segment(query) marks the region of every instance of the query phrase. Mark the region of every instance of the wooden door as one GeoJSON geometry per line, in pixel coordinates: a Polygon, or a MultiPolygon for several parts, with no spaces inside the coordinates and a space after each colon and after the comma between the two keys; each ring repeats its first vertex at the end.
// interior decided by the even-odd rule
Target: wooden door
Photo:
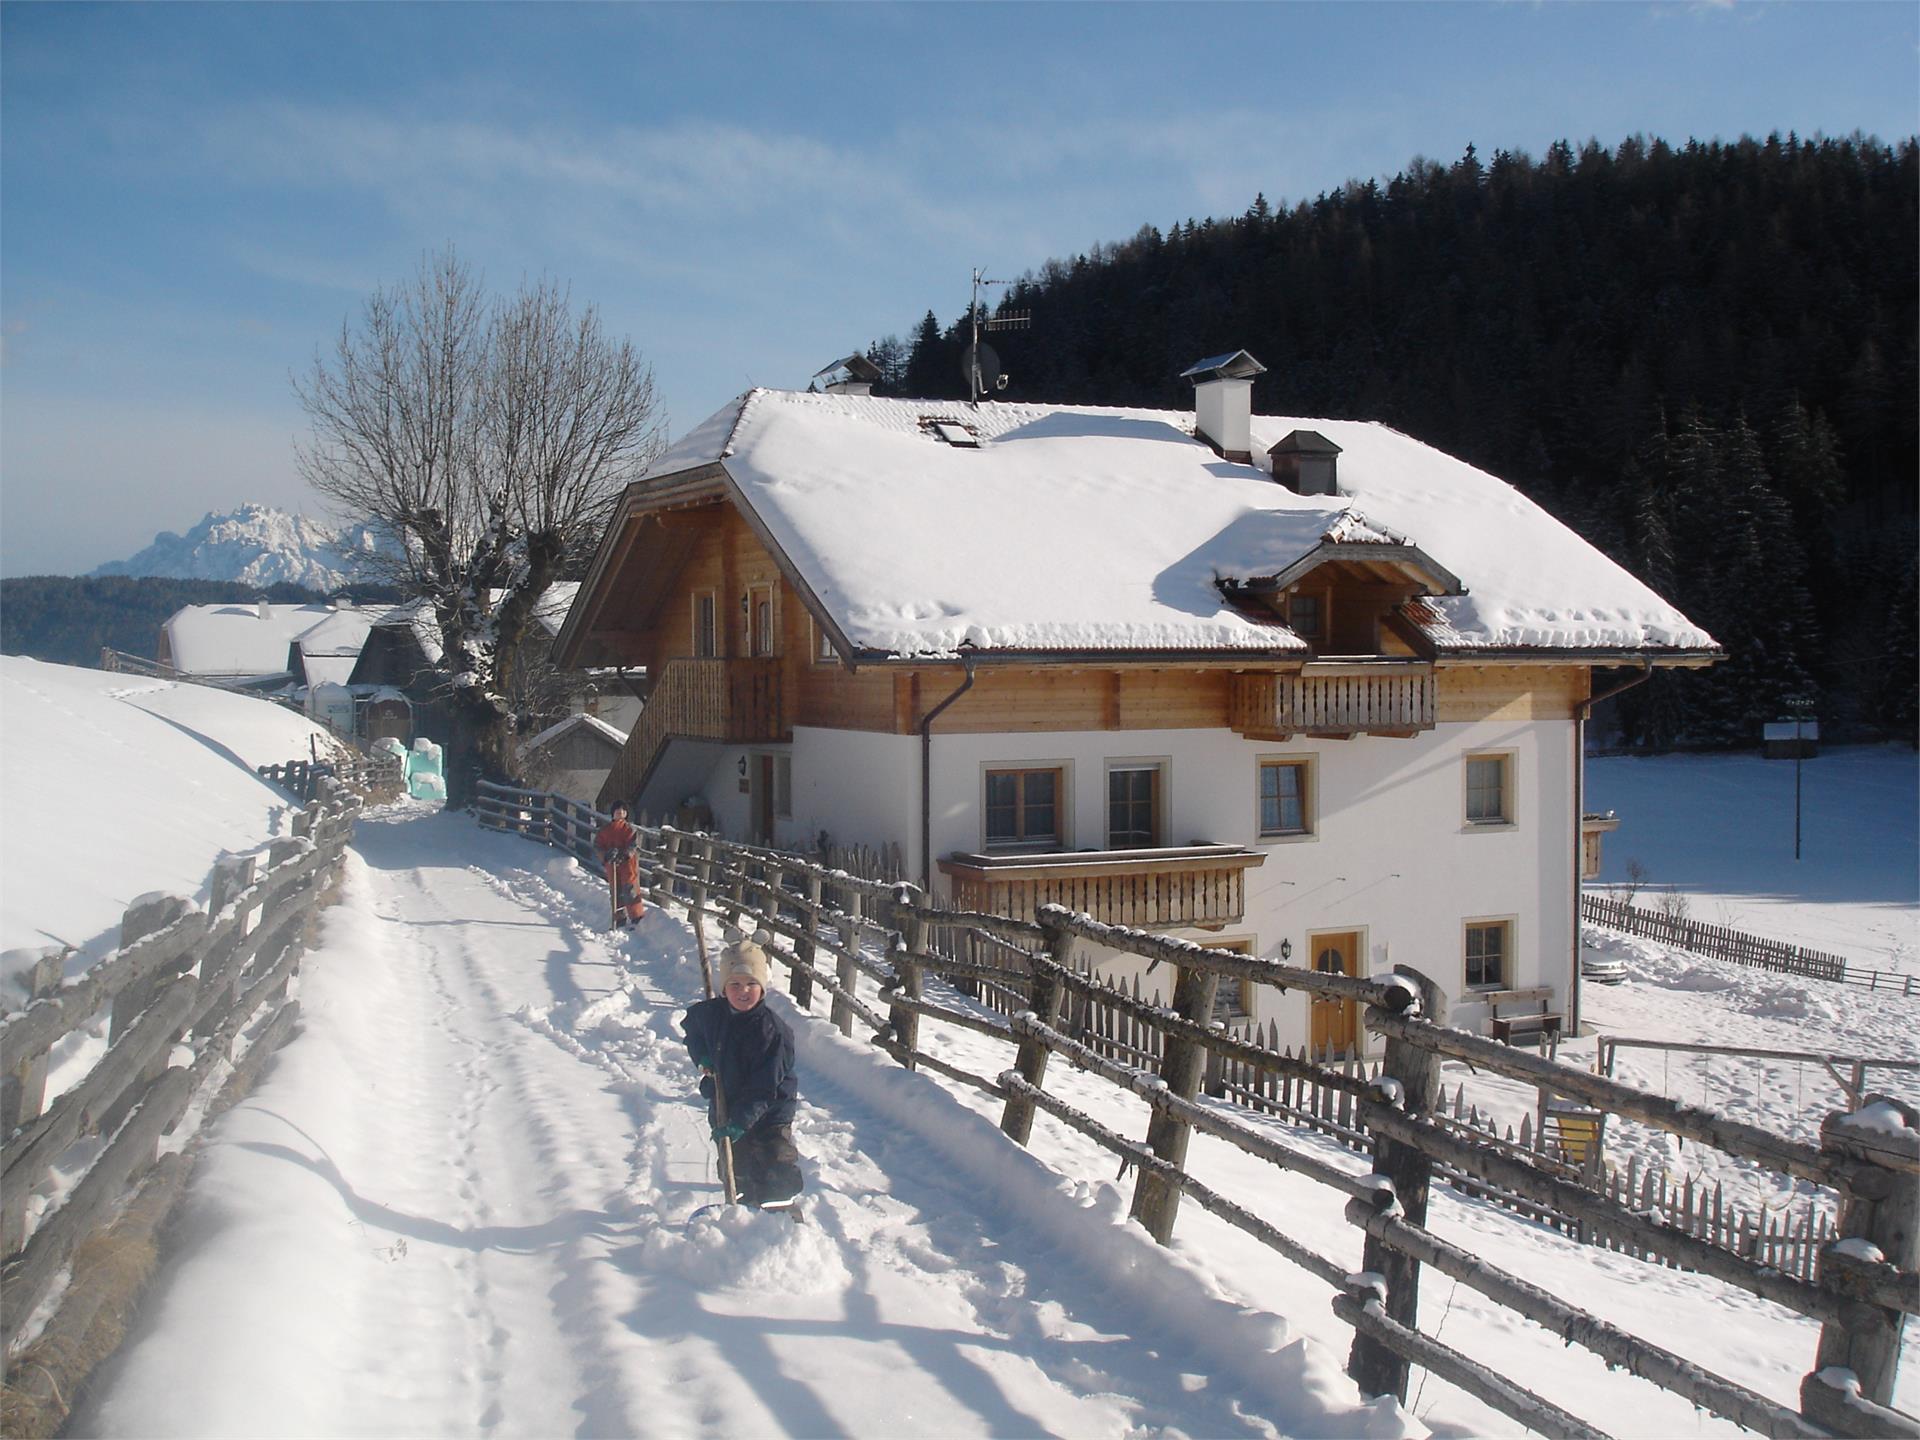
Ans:
{"type": "Polygon", "coordinates": [[[773,838],[774,786],[774,757],[770,754],[762,754],[754,757],[754,781],[751,795],[752,825],[755,844],[771,845],[773,838]]]}
{"type": "MultiPolygon", "coordinates": [[[[1315,998],[1310,1004],[1310,1042],[1312,1055],[1317,1058],[1330,1049],[1335,1056],[1353,1053],[1358,1047],[1358,1002],[1315,998]]],[[[1311,936],[1312,967],[1322,972],[1357,976],[1361,936],[1358,932],[1339,932],[1311,936]]]]}

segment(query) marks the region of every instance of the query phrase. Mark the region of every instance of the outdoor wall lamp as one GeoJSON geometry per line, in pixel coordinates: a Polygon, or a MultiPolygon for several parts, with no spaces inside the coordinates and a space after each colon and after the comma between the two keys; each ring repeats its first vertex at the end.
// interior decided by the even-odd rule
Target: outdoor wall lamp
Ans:
{"type": "Polygon", "coordinates": [[[1279,953],[1282,961],[1286,961],[1290,960],[1292,952],[1292,947],[1290,939],[1283,939],[1280,944],[1279,953]]]}

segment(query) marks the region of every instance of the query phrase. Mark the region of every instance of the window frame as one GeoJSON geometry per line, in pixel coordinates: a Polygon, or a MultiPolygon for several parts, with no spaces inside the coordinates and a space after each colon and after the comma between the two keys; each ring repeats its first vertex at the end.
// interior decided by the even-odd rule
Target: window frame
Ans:
{"type": "Polygon", "coordinates": [[[839,655],[833,644],[831,634],[818,620],[810,617],[810,625],[813,635],[811,663],[818,665],[831,665],[839,663],[839,655]]]}
{"type": "Polygon", "coordinates": [[[1471,833],[1501,832],[1517,828],[1517,774],[1516,751],[1509,749],[1467,751],[1462,757],[1461,776],[1461,812],[1463,829],[1471,833]],[[1498,761],[1500,766],[1500,815],[1496,818],[1475,818],[1472,813],[1473,796],[1472,775],[1475,762],[1498,761]]]}
{"type": "MultiPolygon", "coordinates": [[[[982,762],[980,785],[980,848],[982,853],[999,854],[1046,853],[1070,849],[1072,844],[1071,763],[1065,760],[1044,761],[1008,761],[982,762]],[[1052,836],[1035,839],[1022,833],[1017,839],[996,841],[989,836],[988,789],[993,777],[1003,775],[1023,776],[1052,772],[1055,776],[1055,826],[1052,836]]],[[[1026,804],[1025,783],[1022,779],[1016,801],[1016,827],[1023,829],[1026,804]]]]}
{"type": "Polygon", "coordinates": [[[1318,839],[1319,832],[1318,752],[1304,753],[1264,754],[1255,757],[1254,813],[1254,835],[1258,844],[1296,843],[1318,839]],[[1300,830],[1267,830],[1264,823],[1264,772],[1269,767],[1287,766],[1301,770],[1301,802],[1303,826],[1300,830]]]}
{"type": "Polygon", "coordinates": [[[1107,850],[1162,848],[1168,844],[1168,778],[1171,757],[1113,757],[1104,762],[1103,815],[1103,834],[1107,850]],[[1145,845],[1117,845],[1114,840],[1112,778],[1117,773],[1143,773],[1152,773],[1151,818],[1151,837],[1145,845]]]}
{"type": "Polygon", "coordinates": [[[745,591],[745,654],[751,658],[769,658],[779,654],[779,617],[776,586],[766,581],[747,584],[745,591]],[[759,623],[763,605],[766,616],[764,635],[759,623]]]}
{"type": "Polygon", "coordinates": [[[691,637],[690,652],[693,658],[719,658],[719,630],[716,590],[702,587],[691,592],[691,637]],[[706,606],[705,624],[703,628],[702,605],[703,600],[706,606]]]}
{"type": "Polygon", "coordinates": [[[1331,631],[1332,594],[1330,589],[1295,589],[1286,595],[1284,623],[1302,639],[1316,646],[1324,646],[1331,631]],[[1301,630],[1293,621],[1293,605],[1296,600],[1312,601],[1318,608],[1318,622],[1316,628],[1310,632],[1301,630]]]}
{"type": "Polygon", "coordinates": [[[1479,994],[1513,988],[1516,958],[1518,917],[1514,915],[1469,917],[1462,921],[1462,994],[1479,994]],[[1469,978],[1474,960],[1469,949],[1475,932],[1497,931],[1501,936],[1500,966],[1501,972],[1497,980],[1484,979],[1484,953],[1481,958],[1483,976],[1478,982],[1469,978]]]}

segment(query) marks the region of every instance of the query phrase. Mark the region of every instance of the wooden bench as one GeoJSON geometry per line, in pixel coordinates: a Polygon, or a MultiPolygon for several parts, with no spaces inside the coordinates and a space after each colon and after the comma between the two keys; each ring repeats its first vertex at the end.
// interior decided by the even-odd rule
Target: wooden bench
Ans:
{"type": "Polygon", "coordinates": [[[1530,988],[1481,992],[1480,997],[1487,1003],[1492,1039],[1511,1045],[1516,1034],[1535,1037],[1559,1037],[1564,1016],[1548,1009],[1554,993],[1552,987],[1542,986],[1530,988]]]}

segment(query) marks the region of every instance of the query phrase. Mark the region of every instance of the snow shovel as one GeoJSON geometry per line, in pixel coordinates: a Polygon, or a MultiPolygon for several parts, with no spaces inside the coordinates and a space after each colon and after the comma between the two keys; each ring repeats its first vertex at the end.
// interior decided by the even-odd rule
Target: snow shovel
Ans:
{"type": "Polygon", "coordinates": [[[623,920],[622,908],[620,903],[618,873],[619,861],[611,857],[606,864],[605,871],[609,882],[611,902],[610,929],[621,928],[623,920]]]}
{"type": "MultiPolygon", "coordinates": [[[[712,971],[705,940],[702,911],[705,895],[705,886],[696,886],[691,910],[706,996],[710,999],[714,997],[712,971]]],[[[738,1202],[731,1140],[723,1135],[719,1138],[719,1147],[723,1190],[728,1206],[738,1202]]],[[[728,1122],[726,1100],[718,1073],[716,1068],[710,1072],[713,1081],[716,1127],[723,1129],[728,1122]]]]}

